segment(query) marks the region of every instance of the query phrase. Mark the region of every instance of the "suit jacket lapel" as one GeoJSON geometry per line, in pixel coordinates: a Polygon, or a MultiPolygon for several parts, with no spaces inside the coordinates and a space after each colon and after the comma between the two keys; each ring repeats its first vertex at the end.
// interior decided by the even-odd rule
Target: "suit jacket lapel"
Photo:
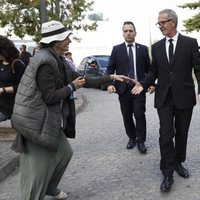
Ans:
{"type": "Polygon", "coordinates": [[[166,38],[163,38],[161,41],[160,55],[163,55],[163,59],[164,59],[166,63],[169,63],[166,51],[166,38]]]}
{"type": "Polygon", "coordinates": [[[119,56],[121,56],[126,59],[125,60],[126,63],[123,63],[127,66],[127,70],[128,70],[129,56],[128,55],[127,48],[125,43],[122,43],[120,49],[120,51],[121,55],[119,56]]]}
{"type": "Polygon", "coordinates": [[[121,56],[126,56],[128,60],[128,57],[127,48],[125,43],[122,43],[121,47],[121,51],[123,55],[121,56]]]}
{"type": "Polygon", "coordinates": [[[136,67],[137,69],[137,64],[139,60],[139,54],[140,56],[139,50],[140,52],[140,46],[136,43],[135,44],[136,59],[136,67]]]}
{"type": "Polygon", "coordinates": [[[172,63],[173,66],[175,62],[177,57],[178,57],[179,54],[183,44],[183,39],[181,34],[179,34],[177,41],[175,52],[173,56],[172,63]]]}
{"type": "Polygon", "coordinates": [[[118,56],[122,57],[123,61],[124,59],[123,64],[124,70],[126,73],[127,75],[129,71],[129,64],[128,66],[129,62],[129,59],[127,51],[127,48],[125,42],[123,43],[119,46],[119,52],[118,50],[119,55],[118,56]]]}

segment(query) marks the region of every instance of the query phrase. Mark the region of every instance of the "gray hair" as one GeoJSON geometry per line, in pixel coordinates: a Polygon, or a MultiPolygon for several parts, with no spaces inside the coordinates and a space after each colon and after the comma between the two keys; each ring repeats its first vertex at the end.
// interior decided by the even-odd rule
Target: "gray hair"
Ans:
{"type": "Polygon", "coordinates": [[[159,14],[167,13],[166,14],[168,15],[169,19],[173,19],[176,23],[176,27],[177,27],[178,21],[178,17],[175,11],[174,11],[170,9],[165,9],[159,12],[159,14]]]}

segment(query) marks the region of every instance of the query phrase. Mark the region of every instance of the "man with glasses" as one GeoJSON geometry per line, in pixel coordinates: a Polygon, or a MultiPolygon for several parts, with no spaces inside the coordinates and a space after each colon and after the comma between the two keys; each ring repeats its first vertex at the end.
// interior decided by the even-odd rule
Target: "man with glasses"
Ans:
{"type": "Polygon", "coordinates": [[[181,35],[177,30],[178,16],[172,9],[166,9],[159,12],[158,20],[157,24],[160,30],[165,37],[156,43],[152,45],[152,66],[151,70],[143,80],[139,82],[135,81],[135,86],[132,91],[133,94],[138,94],[149,85],[157,79],[157,84],[155,94],[155,106],[157,110],[160,122],[160,127],[159,131],[160,135],[159,139],[160,151],[161,155],[160,168],[164,176],[164,180],[161,184],[160,188],[162,192],[166,192],[170,191],[173,180],[173,175],[174,169],[178,174],[178,175],[184,178],[189,178],[189,171],[183,167],[182,162],[184,162],[186,158],[186,152],[188,132],[192,116],[193,108],[196,103],[195,87],[192,74],[193,69],[197,80],[198,88],[198,98],[200,103],[200,53],[199,53],[197,40],[192,38],[181,35]]]}

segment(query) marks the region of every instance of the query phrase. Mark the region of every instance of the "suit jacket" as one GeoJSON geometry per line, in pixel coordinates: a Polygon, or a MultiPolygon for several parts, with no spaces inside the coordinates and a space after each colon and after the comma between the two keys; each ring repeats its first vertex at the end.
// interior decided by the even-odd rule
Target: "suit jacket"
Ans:
{"type": "Polygon", "coordinates": [[[198,84],[198,93],[200,93],[200,53],[198,49],[198,45],[196,39],[184,36],[179,34],[175,51],[173,57],[171,66],[168,61],[167,54],[166,56],[165,38],[152,45],[152,67],[150,71],[146,77],[141,83],[144,88],[148,87],[149,84],[157,79],[157,84],[155,94],[155,107],[159,109],[163,105],[167,95],[170,86],[171,88],[172,95],[174,102],[175,106],[180,109],[184,109],[193,107],[196,103],[195,87],[193,79],[193,75],[192,71],[194,68],[194,73],[196,77],[198,84]]]}
{"type": "MultiPolygon", "coordinates": [[[[129,69],[128,68],[129,63],[129,59],[127,51],[126,45],[127,44],[123,43],[113,47],[110,58],[109,64],[107,70],[107,74],[113,74],[115,73],[119,75],[123,75],[128,76],[129,69]]],[[[147,47],[143,45],[136,43],[136,68],[138,80],[142,80],[145,76],[150,67],[150,60],[147,47]]],[[[116,92],[119,94],[123,94],[126,88],[126,82],[122,82],[116,81],[115,82],[114,84],[116,88],[116,92]]]]}

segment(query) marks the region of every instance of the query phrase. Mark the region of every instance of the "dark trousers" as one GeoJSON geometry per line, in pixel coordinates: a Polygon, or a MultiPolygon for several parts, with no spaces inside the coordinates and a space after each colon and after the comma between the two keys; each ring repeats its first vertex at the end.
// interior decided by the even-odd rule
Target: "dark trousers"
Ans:
{"type": "Polygon", "coordinates": [[[174,104],[173,100],[170,89],[169,91],[164,104],[162,108],[157,110],[159,116],[160,124],[160,129],[159,131],[160,135],[159,139],[160,151],[161,155],[160,168],[164,176],[167,176],[173,174],[174,168],[176,162],[184,162],[186,158],[186,154],[187,142],[188,132],[191,120],[193,108],[183,109],[178,109],[174,104]]]}
{"type": "Polygon", "coordinates": [[[122,114],[125,128],[127,134],[129,138],[136,139],[137,139],[138,142],[145,142],[146,140],[146,119],[145,115],[146,107],[145,108],[146,101],[146,97],[145,93],[141,93],[140,95],[135,95],[131,94],[131,87],[128,87],[127,85],[126,91],[121,95],[119,95],[119,100],[122,114]],[[133,119],[133,115],[134,113],[134,118],[136,119],[133,119]]]}

